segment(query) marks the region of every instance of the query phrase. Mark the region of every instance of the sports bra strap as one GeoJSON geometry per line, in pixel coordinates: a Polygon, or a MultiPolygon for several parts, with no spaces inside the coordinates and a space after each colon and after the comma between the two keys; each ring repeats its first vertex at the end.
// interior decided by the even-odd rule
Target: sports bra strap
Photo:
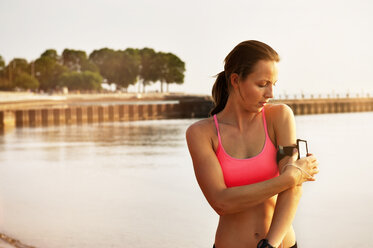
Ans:
{"type": "Polygon", "coordinates": [[[264,129],[266,134],[266,137],[269,137],[267,127],[265,116],[264,107],[262,109],[262,116],[264,125],[264,129]]]}
{"type": "MultiPolygon", "coordinates": [[[[266,142],[267,140],[268,137],[269,139],[269,136],[267,128],[266,119],[265,120],[264,106],[262,109],[262,116],[264,127],[266,138],[266,142]]],[[[218,136],[219,144],[221,144],[221,139],[220,135],[218,122],[217,119],[216,114],[213,115],[215,116],[213,116],[215,124],[217,131],[218,136]]]]}
{"type": "Polygon", "coordinates": [[[221,144],[221,139],[220,135],[218,122],[217,119],[216,114],[214,114],[214,120],[217,131],[218,136],[219,144],[221,144]]]}

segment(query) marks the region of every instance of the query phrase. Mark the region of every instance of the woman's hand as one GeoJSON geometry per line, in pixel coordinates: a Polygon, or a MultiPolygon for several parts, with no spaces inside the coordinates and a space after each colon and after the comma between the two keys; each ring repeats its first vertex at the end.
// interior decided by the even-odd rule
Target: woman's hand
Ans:
{"type": "Polygon", "coordinates": [[[280,174],[286,173],[290,173],[295,179],[296,185],[300,185],[304,182],[309,181],[315,181],[314,175],[319,172],[318,163],[316,157],[312,154],[307,154],[307,157],[302,158],[297,160],[298,154],[297,148],[293,148],[293,153],[291,157],[286,157],[279,162],[279,166],[280,174]]]}

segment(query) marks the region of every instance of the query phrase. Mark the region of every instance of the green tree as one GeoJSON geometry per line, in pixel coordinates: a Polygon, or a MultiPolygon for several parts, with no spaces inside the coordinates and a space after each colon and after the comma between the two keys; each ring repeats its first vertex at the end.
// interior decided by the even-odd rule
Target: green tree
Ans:
{"type": "Polygon", "coordinates": [[[2,56],[0,54],[0,90],[12,90],[14,88],[14,84],[13,86],[8,79],[5,71],[6,69],[6,65],[4,60],[2,56]]]}
{"type": "Polygon", "coordinates": [[[29,71],[29,65],[26,59],[20,58],[15,58],[8,64],[11,64],[13,66],[14,70],[13,72],[16,74],[20,74],[20,73],[24,72],[28,73],[29,71]]]}
{"type": "Polygon", "coordinates": [[[61,61],[61,57],[58,55],[56,50],[54,49],[48,49],[43,53],[42,52],[41,57],[47,57],[52,59],[56,61],[61,61]]]}
{"type": "Polygon", "coordinates": [[[122,51],[117,51],[121,53],[121,64],[118,72],[119,74],[118,82],[119,86],[123,87],[124,88],[128,88],[129,85],[132,85],[136,83],[138,78],[140,66],[140,57],[139,52],[137,49],[127,48],[126,50],[122,51]]]}
{"type": "Polygon", "coordinates": [[[88,59],[85,51],[80,50],[64,49],[62,56],[63,65],[67,67],[70,71],[79,71],[77,72],[84,71],[89,71],[98,72],[98,70],[97,66],[88,59]]]}
{"type": "Polygon", "coordinates": [[[15,86],[14,85],[13,83],[12,85],[8,79],[4,77],[0,77],[0,90],[9,91],[13,90],[15,86]]]}
{"type": "Polygon", "coordinates": [[[24,72],[20,72],[22,73],[18,74],[16,78],[15,77],[14,85],[19,88],[24,89],[32,89],[34,90],[38,88],[39,87],[39,83],[37,79],[33,77],[29,74],[24,72]]]}
{"type": "Polygon", "coordinates": [[[101,88],[101,84],[103,80],[102,76],[98,73],[89,71],[79,72],[74,71],[70,72],[66,72],[62,74],[58,81],[59,81],[59,86],[63,87],[64,86],[68,87],[69,90],[100,90],[101,88]]]}
{"type": "Polygon", "coordinates": [[[62,73],[66,72],[68,69],[60,63],[60,58],[55,50],[49,49],[44,52],[34,63],[35,76],[40,83],[39,89],[44,90],[51,90],[55,89],[58,85],[58,79],[62,73]]]}
{"type": "Polygon", "coordinates": [[[120,63],[120,61],[119,57],[116,52],[112,49],[107,48],[103,48],[99,50],[94,50],[89,56],[89,60],[95,64],[98,68],[100,73],[108,82],[109,83],[115,83],[117,80],[117,75],[116,73],[118,69],[117,68],[120,63]]]}
{"type": "Polygon", "coordinates": [[[4,76],[3,75],[3,72],[5,68],[5,62],[2,56],[0,54],[0,77],[4,76]]]}
{"type": "Polygon", "coordinates": [[[179,58],[175,55],[171,53],[164,53],[160,52],[159,54],[158,52],[158,65],[160,68],[160,74],[159,79],[161,83],[161,92],[163,92],[163,83],[165,82],[167,85],[167,92],[169,91],[168,89],[169,84],[173,83],[182,84],[184,81],[185,63],[179,58]]]}
{"type": "Polygon", "coordinates": [[[10,83],[12,84],[14,80],[20,73],[25,72],[27,73],[29,70],[29,66],[28,61],[22,58],[14,58],[14,59],[9,62],[9,63],[5,68],[4,72],[5,76],[7,76],[10,83]]]}
{"type": "Polygon", "coordinates": [[[98,68],[101,75],[110,83],[115,83],[118,87],[126,88],[130,85],[136,83],[139,71],[139,67],[140,59],[137,49],[133,49],[129,48],[123,51],[118,49],[117,51],[107,48],[103,48],[99,50],[94,50],[89,56],[89,60],[93,62],[98,68]]]}
{"type": "Polygon", "coordinates": [[[9,64],[4,67],[3,68],[0,73],[1,73],[2,83],[2,88],[5,89],[10,90],[14,88],[15,86],[14,81],[17,76],[21,73],[23,72],[27,73],[29,70],[29,66],[28,61],[22,58],[15,58],[9,62],[9,64]]]}
{"type": "Polygon", "coordinates": [[[140,57],[140,71],[139,76],[141,81],[143,85],[143,92],[145,92],[145,86],[150,84],[151,82],[155,82],[159,80],[160,78],[160,68],[158,63],[159,59],[159,57],[157,57],[157,54],[153,49],[145,47],[139,51],[140,57]]]}

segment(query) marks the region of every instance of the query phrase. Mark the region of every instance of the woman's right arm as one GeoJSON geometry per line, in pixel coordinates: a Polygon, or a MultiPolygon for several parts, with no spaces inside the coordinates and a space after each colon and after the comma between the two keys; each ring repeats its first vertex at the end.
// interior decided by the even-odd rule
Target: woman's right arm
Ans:
{"type": "Polygon", "coordinates": [[[279,193],[289,188],[293,187],[298,183],[301,176],[301,172],[297,170],[287,170],[279,176],[268,180],[253,184],[236,187],[227,188],[224,182],[223,174],[218,160],[213,149],[212,141],[207,132],[206,125],[198,122],[189,127],[186,132],[186,137],[189,150],[192,160],[197,181],[204,195],[211,206],[219,215],[231,214],[243,211],[250,207],[254,206],[279,193]]]}

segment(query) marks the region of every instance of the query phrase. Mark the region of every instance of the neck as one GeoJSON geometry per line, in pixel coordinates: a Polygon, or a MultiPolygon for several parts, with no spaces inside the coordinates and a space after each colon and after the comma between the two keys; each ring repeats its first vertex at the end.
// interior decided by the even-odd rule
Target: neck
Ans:
{"type": "Polygon", "coordinates": [[[232,96],[234,95],[229,95],[225,108],[219,113],[219,119],[223,122],[232,125],[236,126],[239,130],[243,130],[257,121],[259,116],[260,116],[260,111],[256,112],[253,112],[243,108],[242,103],[238,101],[237,97],[232,96]]]}

